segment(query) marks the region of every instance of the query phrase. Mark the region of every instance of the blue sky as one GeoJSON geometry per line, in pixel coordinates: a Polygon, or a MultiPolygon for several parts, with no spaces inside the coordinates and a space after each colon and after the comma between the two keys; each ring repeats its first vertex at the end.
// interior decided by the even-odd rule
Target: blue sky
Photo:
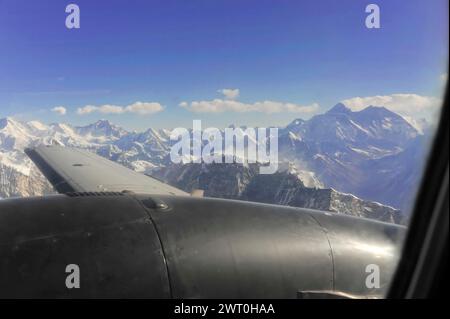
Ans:
{"type": "Polygon", "coordinates": [[[130,129],[191,126],[193,119],[201,119],[208,125],[222,127],[231,123],[258,126],[283,125],[298,117],[305,118],[328,109],[341,100],[350,100],[355,109],[374,100],[390,102],[394,110],[410,115],[426,116],[441,96],[448,60],[448,1],[401,0],[375,1],[341,0],[330,1],[201,0],[123,1],[61,0],[0,0],[0,117],[11,116],[26,120],[36,119],[46,122],[66,122],[81,126],[103,117],[130,129]],[[69,30],[65,26],[65,6],[72,2],[77,4],[81,11],[81,28],[69,30]],[[370,3],[378,3],[381,13],[381,29],[365,28],[365,6],[370,3]],[[163,111],[144,115],[128,107],[139,101],[146,105],[161,105],[163,111]],[[77,110],[86,106],[114,105],[119,112],[100,113],[100,109],[84,115],[77,114],[77,110]],[[227,98],[220,93],[220,89],[239,89],[239,97],[227,98]],[[64,116],[50,110],[61,105],[67,110],[64,116]]]}

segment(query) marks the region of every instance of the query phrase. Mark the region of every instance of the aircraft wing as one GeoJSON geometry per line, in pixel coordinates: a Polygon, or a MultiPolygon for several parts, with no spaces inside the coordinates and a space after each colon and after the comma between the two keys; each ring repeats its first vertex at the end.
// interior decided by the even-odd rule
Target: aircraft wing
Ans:
{"type": "Polygon", "coordinates": [[[125,190],[143,194],[174,195],[190,195],[185,192],[149,176],[138,173],[121,165],[95,154],[85,150],[52,145],[26,149],[25,152],[37,166],[49,181],[59,193],[78,192],[120,192],[125,190]]]}

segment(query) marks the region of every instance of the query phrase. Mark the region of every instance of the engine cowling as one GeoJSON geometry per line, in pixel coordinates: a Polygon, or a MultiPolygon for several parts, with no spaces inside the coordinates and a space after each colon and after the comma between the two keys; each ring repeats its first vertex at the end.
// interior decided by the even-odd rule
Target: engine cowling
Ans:
{"type": "Polygon", "coordinates": [[[303,209],[238,201],[178,196],[151,196],[128,193],[73,193],[44,197],[1,200],[0,205],[0,297],[75,298],[296,298],[303,292],[315,292],[328,291],[366,297],[383,296],[396,266],[399,244],[404,233],[404,227],[352,217],[303,209]],[[380,288],[371,288],[366,285],[367,265],[377,265],[380,271],[380,288]],[[80,288],[67,288],[67,265],[78,265],[80,272],[80,288]]]}

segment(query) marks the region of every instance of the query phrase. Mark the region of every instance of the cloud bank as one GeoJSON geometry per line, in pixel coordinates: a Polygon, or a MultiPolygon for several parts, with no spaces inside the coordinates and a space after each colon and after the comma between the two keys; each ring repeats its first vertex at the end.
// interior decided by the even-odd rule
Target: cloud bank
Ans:
{"type": "Polygon", "coordinates": [[[251,103],[247,103],[231,100],[213,99],[215,100],[185,102],[180,103],[180,106],[192,112],[201,113],[211,113],[234,112],[261,112],[269,114],[282,112],[299,113],[303,113],[307,114],[316,113],[320,106],[316,103],[309,105],[300,105],[292,103],[286,103],[274,101],[266,101],[251,103]]]}
{"type": "Polygon", "coordinates": [[[160,112],[164,109],[160,103],[154,102],[138,102],[125,106],[109,105],[109,104],[98,106],[91,105],[87,105],[83,107],[77,109],[77,115],[83,115],[90,114],[96,112],[104,114],[116,114],[133,113],[141,115],[148,115],[160,112]]]}
{"type": "Polygon", "coordinates": [[[196,113],[211,113],[234,112],[260,112],[268,114],[285,112],[310,114],[315,113],[319,110],[319,106],[316,102],[310,105],[301,105],[293,103],[288,103],[268,100],[251,103],[246,103],[235,100],[239,95],[239,89],[223,89],[217,91],[224,95],[226,99],[219,99],[196,101],[189,102],[185,101],[181,102],[179,106],[196,113]]]}

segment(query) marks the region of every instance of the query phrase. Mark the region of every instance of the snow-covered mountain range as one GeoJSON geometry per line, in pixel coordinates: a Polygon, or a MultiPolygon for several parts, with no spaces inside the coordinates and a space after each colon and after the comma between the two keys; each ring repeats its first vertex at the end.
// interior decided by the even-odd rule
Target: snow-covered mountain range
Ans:
{"type": "Polygon", "coordinates": [[[370,211],[379,211],[377,219],[393,221],[400,219],[391,217],[400,213],[395,209],[400,209],[406,216],[410,210],[419,180],[429,138],[400,116],[382,107],[370,107],[358,112],[353,112],[340,103],[326,113],[314,116],[309,120],[296,119],[285,127],[279,129],[279,160],[281,164],[278,173],[267,177],[254,175],[251,168],[232,165],[197,164],[177,165],[171,163],[169,155],[171,144],[170,131],[149,129],[143,132],[129,132],[104,119],[81,128],[59,123],[46,125],[37,121],[23,122],[10,118],[0,119],[0,197],[30,196],[51,193],[53,189],[23,152],[24,147],[42,144],[58,144],[88,149],[139,172],[156,175],[179,187],[189,191],[194,188],[205,188],[206,195],[213,196],[270,202],[288,205],[327,209],[331,211],[356,214],[361,205],[367,208],[367,216],[371,218],[370,211]],[[227,186],[218,176],[235,176],[227,186]],[[354,206],[353,213],[344,207],[349,203],[354,206]],[[326,196],[326,201],[317,202],[319,196],[326,196]],[[271,185],[271,190],[264,188],[263,185],[271,185]],[[379,217],[388,213],[389,217],[379,217]]]}
{"type": "Polygon", "coordinates": [[[421,174],[431,133],[427,132],[423,133],[414,127],[401,116],[383,107],[377,107],[371,106],[354,113],[342,104],[337,104],[334,108],[323,114],[315,116],[307,121],[295,120],[281,131],[279,140],[280,158],[292,162],[308,171],[314,172],[316,178],[326,186],[367,199],[374,200],[400,209],[407,214],[411,209],[421,174]]]}

